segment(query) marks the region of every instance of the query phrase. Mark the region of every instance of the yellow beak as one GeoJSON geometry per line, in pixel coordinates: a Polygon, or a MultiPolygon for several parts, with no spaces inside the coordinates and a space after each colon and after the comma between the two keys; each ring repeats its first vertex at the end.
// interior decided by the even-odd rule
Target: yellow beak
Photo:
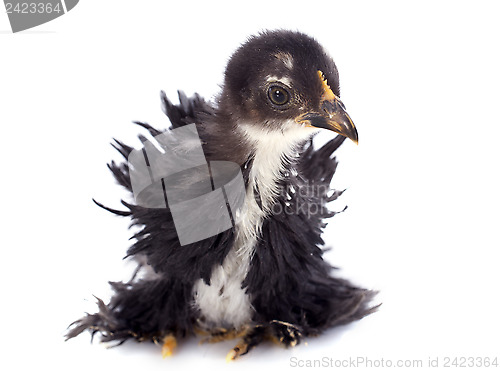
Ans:
{"type": "Polygon", "coordinates": [[[352,140],[357,144],[358,142],[358,135],[357,130],[352,120],[346,111],[344,105],[337,96],[333,93],[321,71],[318,71],[318,76],[320,77],[324,91],[318,112],[311,112],[305,113],[297,117],[295,121],[300,124],[305,124],[308,126],[331,130],[352,140]]]}

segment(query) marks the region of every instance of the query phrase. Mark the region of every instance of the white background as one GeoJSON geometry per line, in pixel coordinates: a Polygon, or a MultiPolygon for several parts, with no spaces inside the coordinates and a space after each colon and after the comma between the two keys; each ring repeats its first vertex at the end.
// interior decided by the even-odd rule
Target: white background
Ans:
{"type": "Polygon", "coordinates": [[[421,360],[438,359],[442,367],[445,357],[500,356],[499,241],[500,80],[499,5],[487,1],[467,2],[296,2],[288,1],[236,3],[188,2],[177,6],[158,1],[86,0],[60,19],[18,34],[11,34],[6,13],[0,13],[1,236],[1,358],[2,369],[88,370],[149,370],[193,367],[244,369],[267,367],[286,369],[297,363],[331,357],[337,361],[364,356],[374,361],[421,360]],[[349,189],[334,207],[350,206],[348,210],[333,219],[325,237],[333,249],[325,257],[341,269],[337,273],[359,284],[381,291],[378,298],[383,304],[379,312],[355,324],[336,329],[289,351],[267,343],[233,364],[225,365],[224,357],[235,342],[199,346],[196,339],[182,342],[173,358],[163,360],[157,346],[131,343],[109,350],[97,342],[90,346],[87,333],[69,342],[62,341],[66,326],[87,311],[95,311],[93,294],[106,299],[110,293],[106,281],[127,279],[132,266],[121,260],[129,244],[128,222],[94,206],[91,197],[115,208],[125,193],[113,180],[104,163],[121,157],[108,145],[113,136],[137,146],[136,134],[141,130],[130,122],[139,119],[161,127],[169,125],[160,109],[159,92],[162,88],[175,100],[176,88],[210,98],[218,92],[226,60],[245,38],[263,28],[298,29],[317,38],[333,56],[340,70],[342,98],[361,135],[359,147],[347,142],[338,153],[340,163],[334,186],[349,189]]]}

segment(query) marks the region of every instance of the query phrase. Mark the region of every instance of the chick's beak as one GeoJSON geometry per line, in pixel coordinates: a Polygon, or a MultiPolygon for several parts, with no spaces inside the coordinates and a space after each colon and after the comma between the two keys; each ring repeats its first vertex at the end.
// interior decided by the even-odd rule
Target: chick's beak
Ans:
{"type": "Polygon", "coordinates": [[[358,142],[358,135],[356,127],[345,109],[344,105],[337,96],[333,93],[328,84],[321,71],[317,71],[322,83],[324,91],[318,112],[311,112],[305,113],[297,117],[295,121],[300,124],[304,124],[307,126],[327,129],[335,132],[350,139],[357,144],[358,142]]]}
{"type": "Polygon", "coordinates": [[[349,115],[348,115],[342,102],[337,98],[330,100],[326,100],[321,103],[321,112],[311,112],[303,114],[296,118],[296,122],[302,124],[304,123],[309,126],[331,130],[350,139],[357,144],[358,142],[358,135],[357,130],[349,115]]]}

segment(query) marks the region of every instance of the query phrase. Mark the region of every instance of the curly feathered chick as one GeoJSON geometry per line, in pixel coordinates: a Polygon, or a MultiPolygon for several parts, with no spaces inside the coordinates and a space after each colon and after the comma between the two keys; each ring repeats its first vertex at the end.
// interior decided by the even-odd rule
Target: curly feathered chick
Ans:
{"type": "MultiPolygon", "coordinates": [[[[141,227],[127,255],[136,259],[139,268],[147,272],[125,283],[112,283],[114,295],[107,305],[99,299],[99,311],[75,322],[66,337],[71,338],[86,330],[100,333],[103,341],[148,340],[162,344],[165,356],[172,352],[178,338],[197,333],[205,334],[210,342],[237,336],[239,342],[227,356],[233,360],[268,338],[289,347],[298,344],[304,337],[317,335],[326,329],[360,319],[376,309],[369,304],[374,294],[332,274],[332,268],[322,257],[324,220],[333,216],[326,204],[342,194],[329,189],[337,164],[333,154],[346,137],[357,143],[359,134],[340,100],[338,73],[335,63],[318,42],[305,34],[280,30],[265,32],[251,38],[238,49],[229,61],[222,90],[215,103],[208,103],[197,95],[189,99],[180,92],[180,105],[174,105],[162,94],[165,113],[173,125],[168,131],[160,131],[144,123],[139,123],[154,137],[191,125],[195,126],[207,164],[222,161],[235,163],[241,172],[244,186],[244,199],[238,212],[233,215],[230,227],[212,236],[186,244],[181,242],[170,202],[160,209],[122,202],[126,211],[106,209],[132,219],[132,224],[141,227]],[[319,149],[313,147],[311,138],[316,132],[327,129],[339,134],[319,149]]],[[[112,162],[109,166],[119,184],[132,193],[130,161],[119,164],[112,162]]],[[[134,149],[118,141],[114,145],[126,159],[134,149]]]]}

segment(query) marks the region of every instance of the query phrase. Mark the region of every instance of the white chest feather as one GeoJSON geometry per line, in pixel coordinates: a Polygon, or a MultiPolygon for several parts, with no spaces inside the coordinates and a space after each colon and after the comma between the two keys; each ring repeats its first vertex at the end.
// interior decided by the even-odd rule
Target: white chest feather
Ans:
{"type": "Polygon", "coordinates": [[[250,297],[242,287],[242,283],[248,272],[253,252],[261,231],[263,220],[269,213],[275,199],[280,193],[278,183],[285,167],[295,158],[297,144],[311,135],[313,131],[301,127],[294,123],[290,130],[269,133],[252,127],[244,127],[241,132],[249,141],[255,149],[249,180],[245,202],[235,221],[236,227],[236,236],[234,245],[226,257],[222,265],[213,269],[209,286],[201,279],[196,282],[193,289],[195,305],[201,312],[203,325],[209,327],[239,328],[246,324],[250,323],[253,311],[250,297]],[[257,184],[262,208],[256,202],[254,191],[257,184]]]}

